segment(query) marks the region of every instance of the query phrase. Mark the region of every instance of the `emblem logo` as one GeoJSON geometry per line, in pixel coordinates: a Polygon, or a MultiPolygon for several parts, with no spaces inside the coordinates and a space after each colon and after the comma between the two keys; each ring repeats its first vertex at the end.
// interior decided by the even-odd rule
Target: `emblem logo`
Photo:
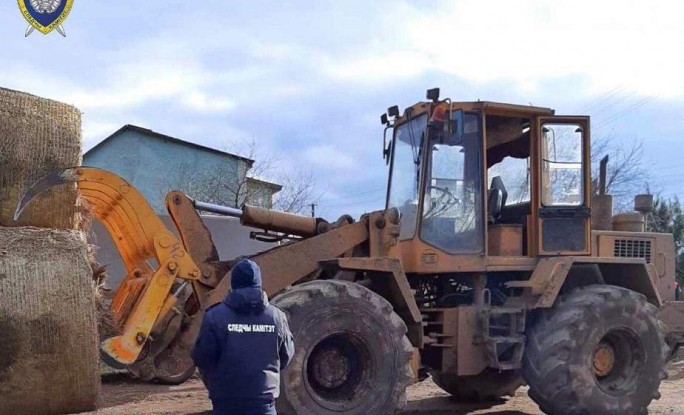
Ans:
{"type": "Polygon", "coordinates": [[[46,35],[56,29],[62,36],[66,37],[66,33],[62,24],[68,16],[71,10],[74,0],[18,0],[18,5],[22,14],[29,24],[25,34],[27,38],[35,29],[46,35]]]}

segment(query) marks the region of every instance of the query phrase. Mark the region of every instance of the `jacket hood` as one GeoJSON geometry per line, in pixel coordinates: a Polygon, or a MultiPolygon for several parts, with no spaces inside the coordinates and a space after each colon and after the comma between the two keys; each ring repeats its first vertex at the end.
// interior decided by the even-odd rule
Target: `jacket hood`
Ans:
{"type": "Polygon", "coordinates": [[[254,262],[248,259],[242,259],[231,269],[231,289],[238,289],[251,287],[254,288],[261,288],[262,284],[261,272],[259,266],[254,262]]]}
{"type": "Polygon", "coordinates": [[[257,314],[262,312],[266,307],[268,303],[268,298],[265,292],[261,288],[253,287],[249,287],[245,288],[240,288],[231,290],[223,302],[230,308],[239,313],[246,314],[257,314]]]}

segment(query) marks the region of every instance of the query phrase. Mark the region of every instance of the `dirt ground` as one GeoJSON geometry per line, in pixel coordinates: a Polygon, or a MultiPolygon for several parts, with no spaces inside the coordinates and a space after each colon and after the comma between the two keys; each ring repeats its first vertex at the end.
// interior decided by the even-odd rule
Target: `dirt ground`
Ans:
{"type": "MultiPolygon", "coordinates": [[[[101,410],[81,415],[179,415],[183,414],[208,415],[211,408],[205,389],[199,380],[193,379],[180,386],[165,386],[136,382],[124,376],[110,376],[104,379],[101,410]]],[[[515,397],[486,405],[465,405],[452,402],[430,379],[410,387],[408,391],[408,405],[401,415],[464,415],[468,414],[489,415],[535,415],[540,413],[535,404],[527,397],[526,388],[519,389],[515,397]]],[[[684,362],[680,362],[676,367],[673,366],[668,380],[664,381],[661,387],[662,398],[652,403],[649,414],[684,414],[684,362]]]]}

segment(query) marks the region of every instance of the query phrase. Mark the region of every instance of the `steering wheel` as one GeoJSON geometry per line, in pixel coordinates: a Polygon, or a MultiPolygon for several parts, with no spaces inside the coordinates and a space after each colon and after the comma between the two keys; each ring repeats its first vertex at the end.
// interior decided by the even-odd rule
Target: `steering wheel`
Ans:
{"type": "Polygon", "coordinates": [[[438,190],[441,194],[437,198],[435,203],[431,207],[429,211],[425,213],[424,218],[429,218],[433,216],[436,216],[449,208],[459,202],[459,199],[452,193],[448,187],[442,187],[431,185],[427,186],[427,191],[431,191],[433,189],[438,190]],[[439,209],[437,207],[441,205],[439,209]]]}

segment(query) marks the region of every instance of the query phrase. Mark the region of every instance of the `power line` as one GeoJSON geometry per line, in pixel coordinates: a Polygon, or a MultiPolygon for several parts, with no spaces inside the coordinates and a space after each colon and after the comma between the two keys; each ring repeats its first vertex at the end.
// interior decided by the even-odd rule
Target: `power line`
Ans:
{"type": "Polygon", "coordinates": [[[655,97],[645,97],[634,104],[626,108],[621,111],[615,113],[609,117],[601,121],[594,129],[597,130],[609,125],[618,119],[639,108],[643,106],[649,102],[655,99],[655,97]]]}
{"type": "Polygon", "coordinates": [[[583,113],[588,113],[592,109],[615,96],[625,89],[622,85],[618,85],[609,91],[603,94],[587,105],[580,111],[583,113]]]}

